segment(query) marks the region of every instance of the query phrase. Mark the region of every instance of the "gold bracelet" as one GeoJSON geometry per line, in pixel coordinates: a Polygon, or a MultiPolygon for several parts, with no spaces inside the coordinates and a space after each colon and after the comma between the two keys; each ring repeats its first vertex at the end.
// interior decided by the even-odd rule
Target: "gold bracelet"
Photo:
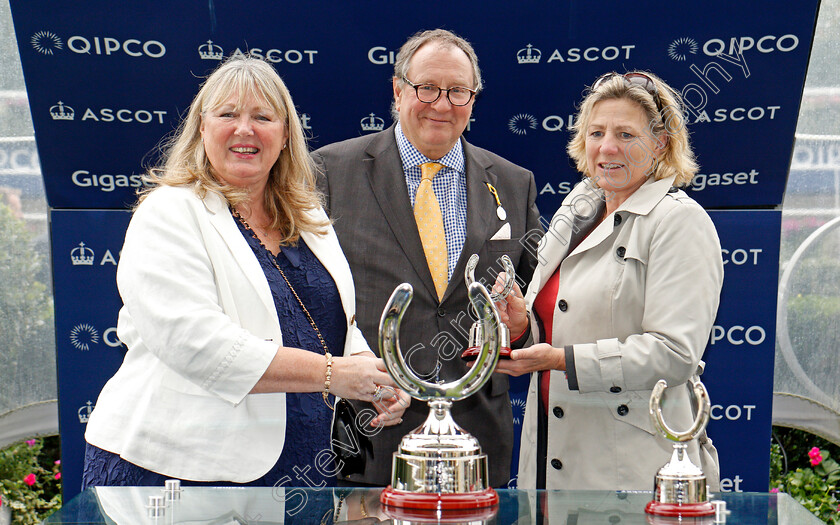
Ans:
{"type": "Polygon", "coordinates": [[[332,366],[333,356],[328,352],[325,353],[326,362],[325,381],[324,385],[324,389],[322,393],[322,397],[325,403],[330,409],[334,410],[334,407],[329,403],[328,396],[330,392],[332,370],[332,366]]]}

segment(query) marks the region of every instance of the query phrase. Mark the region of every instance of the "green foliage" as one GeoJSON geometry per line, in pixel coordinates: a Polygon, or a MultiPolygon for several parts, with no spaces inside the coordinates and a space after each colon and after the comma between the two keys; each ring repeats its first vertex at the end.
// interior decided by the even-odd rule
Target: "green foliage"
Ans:
{"type": "Polygon", "coordinates": [[[25,222],[17,217],[7,205],[0,201],[0,284],[0,368],[3,372],[4,381],[0,383],[0,414],[32,401],[37,401],[54,396],[55,376],[44,372],[55,368],[52,297],[44,281],[45,262],[39,252],[33,249],[33,235],[27,230],[25,222]]]}
{"type": "Polygon", "coordinates": [[[0,451],[0,501],[11,508],[13,525],[35,525],[41,522],[50,514],[62,506],[60,460],[54,459],[56,438],[41,439],[39,438],[16,443],[0,451]]]}
{"type": "Polygon", "coordinates": [[[771,462],[770,483],[771,491],[780,491],[788,493],[803,505],[807,509],[826,523],[834,525],[840,525],[840,502],[838,498],[837,487],[840,480],[840,464],[831,457],[831,452],[838,453],[838,447],[826,441],[799,430],[774,427],[774,438],[776,442],[771,445],[771,462]]]}

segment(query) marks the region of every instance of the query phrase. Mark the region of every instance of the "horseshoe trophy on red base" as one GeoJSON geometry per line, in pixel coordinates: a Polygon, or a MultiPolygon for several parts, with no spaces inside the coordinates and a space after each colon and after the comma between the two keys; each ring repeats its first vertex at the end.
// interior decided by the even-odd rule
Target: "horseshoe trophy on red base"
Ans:
{"type": "MultiPolygon", "coordinates": [[[[511,260],[508,255],[503,255],[500,260],[506,275],[502,292],[490,292],[490,297],[494,303],[503,300],[511,293],[515,280],[515,269],[511,260]]],[[[469,334],[468,348],[460,356],[466,361],[470,361],[476,358],[480,350],[480,342],[484,337],[482,332],[483,324],[479,321],[475,321],[471,327],[469,334]]],[[[509,359],[511,351],[509,329],[503,324],[499,324],[500,348],[500,359],[509,359]]],[[[467,287],[475,282],[474,272],[480,257],[474,253],[467,262],[465,273],[465,280],[467,287]]]]}
{"type": "Polygon", "coordinates": [[[452,418],[450,410],[453,402],[468,397],[480,389],[490,377],[498,361],[500,321],[490,296],[485,287],[476,282],[469,286],[469,299],[479,316],[483,329],[483,338],[480,342],[480,351],[473,366],[458,380],[441,384],[432,383],[422,380],[408,367],[399,347],[399,325],[413,294],[413,288],[405,282],[395,289],[387,304],[380,322],[379,337],[380,352],[390,374],[398,385],[415,399],[426,401],[430,407],[429,416],[423,424],[405,436],[393,458],[391,484],[381,493],[380,500],[388,508],[403,512],[407,509],[419,509],[431,511],[454,510],[463,511],[472,509],[483,515],[498,502],[498,495],[488,483],[487,456],[483,454],[477,439],[458,426],[452,418]]]}
{"type": "Polygon", "coordinates": [[[659,380],[652,391],[649,407],[651,418],[655,426],[663,436],[674,442],[674,450],[670,461],[657,472],[654,483],[654,498],[645,508],[646,513],[663,516],[695,517],[715,514],[714,506],[708,499],[706,477],[701,468],[693,464],[688,456],[686,442],[696,438],[708,424],[710,413],[710,403],[707,390],[698,377],[692,377],[689,387],[693,393],[692,402],[697,403],[695,420],[690,428],[683,432],[674,431],[664,422],[661,407],[661,399],[667,384],[665,380],[659,380]]]}

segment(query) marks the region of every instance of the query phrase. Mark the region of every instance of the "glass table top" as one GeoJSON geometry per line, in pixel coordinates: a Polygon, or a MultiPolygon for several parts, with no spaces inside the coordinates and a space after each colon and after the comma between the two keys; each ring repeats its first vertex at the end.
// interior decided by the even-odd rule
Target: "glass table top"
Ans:
{"type": "Polygon", "coordinates": [[[606,525],[627,524],[664,525],[690,524],[715,525],[722,522],[731,525],[805,525],[822,523],[791,497],[785,494],[751,493],[717,493],[712,499],[726,502],[726,521],[717,521],[714,516],[702,518],[675,518],[647,515],[643,509],[652,497],[652,492],[498,490],[499,505],[486,509],[437,513],[430,511],[420,514],[381,506],[379,500],[381,489],[336,488],[322,489],[277,487],[273,488],[229,488],[183,487],[173,500],[159,487],[100,487],[87,490],[64,505],[62,509],[45,520],[45,524],[227,525],[319,524],[428,523],[511,524],[606,525]],[[150,509],[150,497],[161,497],[163,509],[150,509]]]}

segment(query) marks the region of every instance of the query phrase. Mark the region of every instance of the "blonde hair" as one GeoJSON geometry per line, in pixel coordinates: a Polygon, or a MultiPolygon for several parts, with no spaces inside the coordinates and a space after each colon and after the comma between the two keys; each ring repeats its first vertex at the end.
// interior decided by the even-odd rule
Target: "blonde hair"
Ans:
{"type": "Polygon", "coordinates": [[[573,134],[567,148],[568,153],[575,162],[578,170],[588,178],[589,172],[586,157],[586,132],[590,123],[594,106],[601,101],[615,99],[627,100],[636,103],[645,113],[651,138],[662,144],[663,140],[658,137],[667,136],[664,150],[657,158],[651,172],[656,181],[675,175],[675,186],[687,186],[699,169],[690,143],[686,117],[680,95],[658,77],[650,73],[633,71],[628,73],[640,73],[650,79],[656,87],[662,110],[658,108],[653,95],[641,85],[628,82],[618,73],[606,74],[599,78],[608,77],[594,88],[590,87],[582,103],[572,128],[573,134]]]}
{"type": "Polygon", "coordinates": [[[222,196],[232,207],[245,204],[249,198],[247,190],[229,185],[214,174],[214,169],[207,158],[200,134],[202,118],[205,113],[217,108],[236,94],[240,106],[249,95],[268,104],[285,125],[289,135],[287,147],[281,151],[278,159],[270,170],[264,196],[264,207],[271,221],[269,227],[282,233],[281,244],[296,244],[302,231],[324,234],[328,221],[315,219],[305,212],[322,207],[323,199],[316,186],[314,163],[310,156],[300,120],[287,87],[272,66],[260,59],[249,56],[236,56],[228,59],[215,69],[203,83],[192,103],[186,116],[172,135],[164,139],[159,147],[162,152],[161,166],[149,169],[144,178],[145,182],[153,187],[142,192],[138,203],[157,186],[181,186],[194,185],[196,193],[203,198],[208,191],[222,196]]]}

